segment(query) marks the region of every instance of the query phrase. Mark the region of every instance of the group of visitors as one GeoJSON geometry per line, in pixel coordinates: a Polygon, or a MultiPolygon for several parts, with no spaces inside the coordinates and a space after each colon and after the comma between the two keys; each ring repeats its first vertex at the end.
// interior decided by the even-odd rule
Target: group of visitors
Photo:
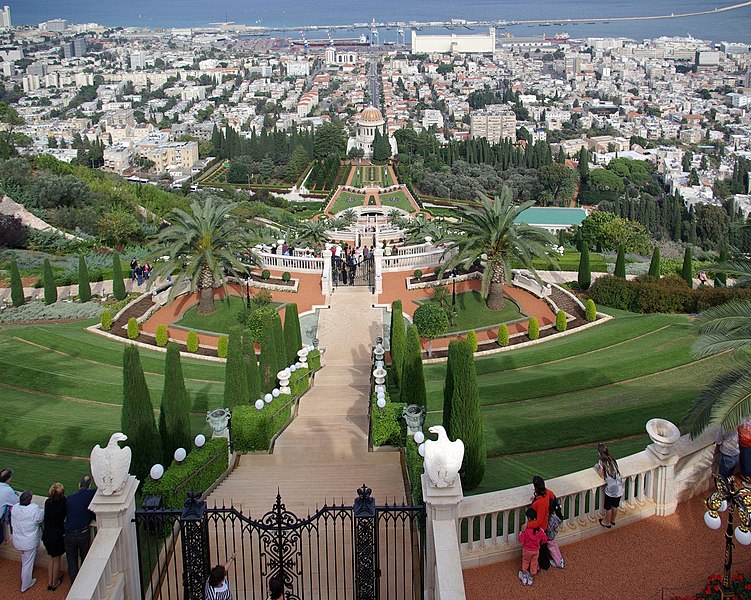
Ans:
{"type": "MultiPolygon", "coordinates": [[[[556,539],[559,527],[564,519],[560,501],[551,490],[547,489],[544,480],[539,476],[534,476],[532,482],[534,491],[530,506],[525,511],[527,522],[518,537],[522,547],[522,563],[518,576],[523,585],[532,586],[534,577],[540,569],[546,570],[551,567],[561,569],[565,566],[563,557],[556,539]]],[[[615,525],[615,516],[624,491],[622,479],[617,462],[604,444],[598,444],[597,448],[599,459],[594,468],[605,482],[603,507],[605,512],[604,517],[599,520],[600,525],[608,529],[615,525]]]]}
{"type": "Polygon", "coordinates": [[[744,478],[751,477],[751,417],[747,417],[735,428],[725,431],[721,428],[718,432],[716,442],[719,452],[718,474],[726,479],[734,474],[736,467],[740,466],[740,473],[744,478]]]}
{"type": "Polygon", "coordinates": [[[153,268],[148,261],[141,265],[141,263],[134,258],[130,263],[131,281],[137,281],[137,285],[140,286],[149,279],[153,268]]]}
{"type": "Polygon", "coordinates": [[[333,273],[336,280],[344,285],[354,285],[357,274],[358,267],[372,258],[374,250],[373,247],[364,246],[352,247],[347,244],[335,245],[331,247],[333,273]]]}
{"type": "Polygon", "coordinates": [[[91,476],[83,476],[78,491],[66,497],[64,487],[58,481],[51,486],[43,508],[33,502],[33,493],[29,488],[18,494],[11,486],[13,470],[9,468],[0,471],[0,543],[4,542],[6,525],[10,526],[12,545],[21,553],[21,593],[36,585],[37,580],[32,576],[38,545],[41,540],[49,556],[47,590],[54,591],[63,583],[62,554],[66,555],[69,575],[71,583],[75,580],[80,566],[87,554],[91,543],[90,523],[95,516],[88,508],[96,492],[91,487],[91,476]]]}

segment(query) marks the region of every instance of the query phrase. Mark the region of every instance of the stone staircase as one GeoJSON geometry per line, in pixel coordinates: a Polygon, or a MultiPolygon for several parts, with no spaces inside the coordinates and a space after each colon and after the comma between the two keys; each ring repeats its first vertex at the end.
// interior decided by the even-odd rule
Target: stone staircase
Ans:
{"type": "Polygon", "coordinates": [[[583,320],[585,319],[585,312],[579,303],[577,302],[555,285],[551,286],[551,293],[549,297],[559,309],[570,315],[583,320]]]}

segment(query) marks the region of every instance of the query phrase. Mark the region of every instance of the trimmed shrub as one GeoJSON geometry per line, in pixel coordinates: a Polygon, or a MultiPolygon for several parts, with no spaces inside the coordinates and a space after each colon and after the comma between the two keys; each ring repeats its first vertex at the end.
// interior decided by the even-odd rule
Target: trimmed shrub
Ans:
{"type": "Polygon", "coordinates": [[[315,349],[308,354],[307,361],[311,372],[318,370],[321,366],[321,357],[320,350],[315,349]]]}
{"type": "Polygon", "coordinates": [[[270,278],[271,275],[269,270],[268,269],[264,269],[261,274],[261,278],[265,280],[271,279],[270,278]]]}
{"type": "Polygon", "coordinates": [[[135,317],[130,317],[127,323],[127,335],[130,340],[135,340],[139,337],[140,333],[140,327],[138,322],[135,317]]]}
{"type": "Polygon", "coordinates": [[[57,293],[56,284],[49,259],[44,259],[43,268],[44,294],[44,302],[48,305],[55,303],[57,300],[57,293]]]}
{"type": "Polygon", "coordinates": [[[593,301],[597,304],[623,310],[630,310],[634,294],[632,288],[625,279],[607,275],[597,279],[591,288],[589,293],[593,301]]]}
{"type": "Polygon", "coordinates": [[[408,405],[413,404],[426,406],[426,392],[422,361],[421,356],[422,352],[420,344],[420,340],[417,328],[413,323],[407,327],[403,369],[402,372],[402,382],[400,400],[408,405]]]}
{"type": "Polygon", "coordinates": [[[692,264],[692,254],[691,247],[687,246],[685,250],[681,275],[691,289],[693,287],[692,264]]]}
{"type": "Polygon", "coordinates": [[[531,317],[528,322],[528,336],[530,340],[537,340],[539,337],[539,323],[537,317],[531,317]]]}
{"type": "Polygon", "coordinates": [[[20,307],[25,303],[25,299],[22,282],[15,258],[10,263],[10,277],[11,295],[12,305],[15,307],[20,307]]]}
{"type": "Polygon", "coordinates": [[[169,465],[172,461],[175,450],[179,448],[190,449],[192,440],[189,416],[190,402],[185,386],[178,343],[172,342],[167,345],[167,351],[165,361],[165,376],[159,416],[159,429],[163,458],[163,465],[169,465]]]}
{"type": "Polygon", "coordinates": [[[581,252],[578,270],[578,283],[580,289],[585,290],[589,288],[591,284],[591,271],[588,242],[583,241],[581,247],[581,252]]]}
{"type": "Polygon", "coordinates": [[[146,383],[138,349],[135,345],[126,345],[123,356],[123,400],[121,416],[121,430],[128,438],[126,445],[130,447],[132,455],[131,473],[141,481],[145,481],[151,466],[162,459],[159,434],[158,433],[148,387],[146,383]]]}
{"type": "Polygon", "coordinates": [[[254,343],[250,331],[244,330],[242,340],[243,352],[247,377],[247,383],[250,403],[253,404],[255,400],[261,397],[263,393],[257,357],[255,351],[254,343]]]}
{"type": "MultiPolygon", "coordinates": [[[[716,273],[714,277],[714,285],[716,288],[721,287],[727,287],[727,278],[726,274],[722,273],[716,273]]],[[[719,257],[718,262],[723,263],[727,262],[730,258],[727,249],[723,247],[719,253],[719,257]]]]}
{"type": "Polygon", "coordinates": [[[423,504],[421,476],[424,471],[424,460],[419,454],[418,446],[412,437],[408,437],[405,446],[405,460],[410,481],[412,504],[423,504]]]}
{"type": "Polygon", "coordinates": [[[413,275],[415,279],[420,280],[423,275],[423,272],[419,269],[418,269],[414,271],[413,275]]]}
{"type": "Polygon", "coordinates": [[[104,331],[110,331],[112,324],[112,316],[109,310],[110,309],[106,309],[102,312],[100,320],[101,328],[104,331]]]}
{"type": "Polygon", "coordinates": [[[273,314],[277,312],[273,306],[266,305],[256,308],[251,308],[248,314],[245,308],[238,316],[238,320],[246,326],[254,342],[260,343],[265,322],[271,319],[273,314]],[[247,318],[244,317],[247,313],[247,318]]]}
{"type": "Polygon", "coordinates": [[[374,391],[371,401],[371,421],[370,440],[373,446],[381,446],[388,445],[402,447],[406,426],[402,415],[402,411],[407,405],[400,402],[391,402],[388,393],[386,395],[387,404],[384,408],[377,407],[377,395],[374,391]]]}
{"type": "Polygon", "coordinates": [[[451,428],[452,424],[451,415],[453,404],[454,383],[453,380],[453,369],[456,359],[457,349],[460,341],[454,340],[449,343],[447,357],[446,372],[443,393],[443,401],[442,424],[446,431],[450,440],[452,436],[451,428]]]}
{"type": "Polygon", "coordinates": [[[466,338],[471,348],[473,353],[478,351],[478,342],[477,335],[475,330],[469,330],[466,338]]]}
{"type": "Polygon", "coordinates": [[[504,322],[499,326],[498,335],[498,340],[497,338],[498,343],[501,347],[505,347],[509,345],[510,341],[510,337],[508,327],[504,322]]]}
{"type": "Polygon", "coordinates": [[[126,295],[125,285],[123,280],[122,267],[119,253],[115,252],[112,257],[113,263],[113,295],[117,300],[121,300],[125,299],[126,295]]]}
{"type": "Polygon", "coordinates": [[[79,302],[88,302],[91,298],[90,278],[84,255],[79,255],[78,274],[79,302]]]}
{"type": "Polygon", "coordinates": [[[652,255],[649,268],[648,274],[653,277],[658,278],[660,277],[660,261],[661,263],[660,255],[660,251],[659,246],[655,246],[652,255]]]}
{"type": "Polygon", "coordinates": [[[391,305],[390,342],[391,370],[394,375],[397,386],[401,386],[404,354],[405,338],[405,331],[401,300],[394,300],[391,305]]]}
{"type": "Polygon", "coordinates": [[[298,358],[297,353],[302,347],[302,338],[297,304],[293,303],[288,303],[285,308],[285,313],[283,333],[286,349],[285,353],[286,359],[284,366],[288,366],[294,364],[298,358]]]}
{"type": "Polygon", "coordinates": [[[186,343],[186,347],[188,352],[194,353],[198,351],[199,347],[199,338],[197,333],[193,330],[188,332],[186,343]]]}
{"type": "Polygon", "coordinates": [[[432,340],[446,332],[449,326],[449,321],[445,310],[437,304],[432,302],[427,302],[419,306],[415,311],[413,317],[413,322],[416,327],[420,337],[428,338],[429,342],[428,356],[432,355],[432,340]]]}
{"type": "MultiPolygon", "coordinates": [[[[160,479],[156,481],[149,477],[145,480],[142,491],[143,495],[155,494],[161,496],[165,508],[174,509],[182,509],[189,492],[193,490],[207,490],[227,470],[229,456],[226,439],[222,438],[208,439],[203,447],[191,449],[181,464],[173,460],[160,479]]],[[[190,445],[184,449],[189,450],[190,445]]],[[[233,413],[233,425],[235,417],[233,413]]]]}
{"type": "Polygon", "coordinates": [[[220,335],[218,339],[217,344],[217,356],[220,358],[226,358],[228,353],[228,337],[224,335],[220,335]]]}
{"type": "Polygon", "coordinates": [[[561,333],[567,329],[567,318],[565,313],[563,310],[559,310],[556,315],[556,330],[561,333]]]}
{"type": "Polygon", "coordinates": [[[596,306],[594,301],[591,298],[586,300],[585,305],[585,317],[588,322],[592,322],[596,320],[597,316],[597,311],[596,306]]]}
{"type": "Polygon", "coordinates": [[[155,334],[155,342],[158,347],[164,347],[168,345],[169,339],[169,333],[167,328],[164,324],[160,324],[157,328],[155,334]]]}
{"type": "Polygon", "coordinates": [[[285,271],[282,275],[281,277],[283,282],[289,282],[291,279],[291,275],[290,273],[285,271]]]}
{"type": "Polygon", "coordinates": [[[619,245],[618,252],[615,265],[614,276],[624,279],[626,278],[625,261],[625,249],[623,245],[619,245]]]}
{"type": "MultiPolygon", "coordinates": [[[[277,357],[276,363],[277,367],[277,372],[287,366],[286,361],[286,349],[281,317],[278,312],[275,312],[271,319],[274,336],[274,347],[277,357]]],[[[276,371],[274,375],[274,388],[276,384],[276,371]]]]}
{"type": "Polygon", "coordinates": [[[268,404],[260,411],[253,406],[242,405],[235,408],[232,414],[232,431],[235,438],[235,449],[240,452],[267,451],[274,434],[273,408],[268,404]]]}
{"type": "Polygon", "coordinates": [[[274,346],[274,328],[270,318],[264,322],[262,331],[260,356],[259,359],[259,369],[262,391],[269,391],[275,386],[276,380],[276,375],[279,371],[277,363],[277,355],[274,346]]]}
{"type": "Polygon", "coordinates": [[[228,353],[225,368],[224,402],[226,407],[233,408],[237,405],[247,405],[250,401],[250,396],[248,388],[248,378],[244,358],[242,330],[239,326],[235,326],[230,329],[228,344],[228,353]]]}

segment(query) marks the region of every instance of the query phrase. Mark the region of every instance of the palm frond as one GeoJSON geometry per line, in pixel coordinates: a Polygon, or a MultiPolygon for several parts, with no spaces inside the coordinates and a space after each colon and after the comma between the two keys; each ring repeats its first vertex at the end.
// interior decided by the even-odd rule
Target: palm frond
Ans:
{"type": "Polygon", "coordinates": [[[692,352],[695,357],[701,358],[729,350],[739,350],[751,347],[751,300],[734,300],[724,304],[710,308],[699,315],[695,324],[699,337],[693,345],[692,352]]]}
{"type": "Polygon", "coordinates": [[[716,378],[693,402],[680,425],[694,437],[699,435],[710,425],[722,424],[723,429],[727,430],[737,427],[743,419],[751,414],[751,373],[745,368],[737,368],[716,378]]]}

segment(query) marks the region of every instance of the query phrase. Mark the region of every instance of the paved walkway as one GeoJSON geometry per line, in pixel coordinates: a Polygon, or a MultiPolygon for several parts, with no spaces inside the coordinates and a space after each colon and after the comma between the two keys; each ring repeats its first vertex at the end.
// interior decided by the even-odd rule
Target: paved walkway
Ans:
{"type": "MultiPolygon", "coordinates": [[[[90,282],[91,293],[94,295],[104,296],[112,293],[112,279],[99,282],[90,282]]],[[[59,300],[63,300],[77,296],[79,292],[78,284],[57,287],[57,296],[59,300]]],[[[42,300],[44,296],[44,288],[24,287],[24,296],[36,300],[42,300]]],[[[146,282],[139,287],[136,282],[126,277],[124,281],[126,292],[142,292],[147,291],[147,287],[146,282]]],[[[0,287],[0,302],[10,302],[11,294],[10,288],[0,287]]]]}
{"type": "Polygon", "coordinates": [[[373,297],[367,288],[338,288],[332,296],[331,309],[321,312],[318,331],[321,346],[324,350],[324,366],[316,375],[314,387],[301,399],[298,415],[278,439],[272,454],[251,454],[242,456],[236,469],[209,497],[208,504],[232,504],[258,519],[271,508],[278,489],[288,509],[300,516],[319,507],[327,500],[350,505],[356,496],[356,491],[364,482],[371,488],[378,503],[401,501],[406,497],[399,452],[368,452],[368,408],[370,360],[370,349],[376,337],[382,334],[381,310],[372,308],[373,297]]]}

